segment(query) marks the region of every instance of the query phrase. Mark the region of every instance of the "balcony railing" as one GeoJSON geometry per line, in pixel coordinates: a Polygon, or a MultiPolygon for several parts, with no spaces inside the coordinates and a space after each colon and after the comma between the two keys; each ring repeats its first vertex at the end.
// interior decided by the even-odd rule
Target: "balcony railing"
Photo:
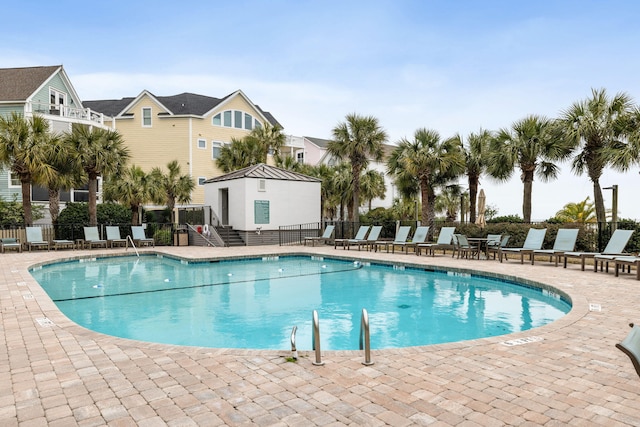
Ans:
{"type": "Polygon", "coordinates": [[[96,112],[88,108],[75,108],[64,105],[45,104],[37,103],[32,103],[26,106],[26,110],[31,112],[44,115],[53,115],[73,120],[94,122],[103,125],[104,123],[104,114],[96,112]]]}

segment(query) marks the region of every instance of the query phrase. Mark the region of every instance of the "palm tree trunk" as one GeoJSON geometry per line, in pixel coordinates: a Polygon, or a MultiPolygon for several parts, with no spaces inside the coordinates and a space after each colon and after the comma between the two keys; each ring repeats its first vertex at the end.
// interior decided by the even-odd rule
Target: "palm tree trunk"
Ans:
{"type": "Polygon", "coordinates": [[[52,224],[56,224],[58,219],[60,202],[60,193],[59,189],[48,189],[49,201],[49,211],[51,219],[52,224]]]}
{"type": "Polygon", "coordinates": [[[353,187],[353,200],[352,202],[353,208],[351,212],[351,218],[354,223],[358,222],[359,207],[360,205],[359,201],[360,187],[360,178],[361,168],[354,165],[352,168],[353,177],[352,181],[353,187]]]}
{"type": "Polygon", "coordinates": [[[171,221],[174,225],[177,221],[176,222],[175,207],[175,198],[168,198],[167,201],[167,208],[169,209],[171,217],[171,221]]]}
{"type": "Polygon", "coordinates": [[[531,222],[532,197],[533,171],[525,171],[524,174],[524,178],[523,183],[524,183],[523,206],[523,219],[526,224],[531,222]]]}
{"type": "Polygon", "coordinates": [[[433,191],[430,187],[430,184],[427,178],[422,178],[420,181],[420,187],[422,207],[421,217],[422,225],[429,226],[428,236],[430,240],[433,235],[434,224],[435,214],[435,207],[433,202],[435,198],[433,191]]]}
{"type": "Polygon", "coordinates": [[[470,207],[469,222],[473,224],[476,220],[477,207],[476,206],[478,188],[479,180],[478,176],[469,176],[468,180],[470,201],[470,207]]]}
{"type": "Polygon", "coordinates": [[[599,183],[599,179],[595,178],[592,178],[594,194],[594,201],[596,212],[596,217],[598,222],[602,224],[606,223],[606,211],[604,205],[604,201],[601,188],[599,183]]]}
{"type": "Polygon", "coordinates": [[[435,198],[435,192],[433,186],[429,185],[427,189],[428,195],[428,201],[429,199],[427,214],[427,225],[429,226],[429,230],[435,229],[434,224],[435,226],[435,202],[434,204],[435,198]]]}
{"type": "Polygon", "coordinates": [[[88,191],[88,202],[89,224],[91,226],[97,226],[97,190],[98,184],[97,175],[94,173],[89,174],[88,191]]]}
{"type": "Polygon", "coordinates": [[[25,181],[26,180],[21,180],[22,203],[24,214],[24,220],[25,226],[31,226],[33,223],[32,211],[31,202],[31,185],[29,180],[25,181]]]}
{"type": "Polygon", "coordinates": [[[138,205],[130,205],[131,217],[131,221],[132,225],[136,226],[139,225],[138,222],[138,217],[139,217],[138,213],[138,209],[139,209],[138,205]]]}

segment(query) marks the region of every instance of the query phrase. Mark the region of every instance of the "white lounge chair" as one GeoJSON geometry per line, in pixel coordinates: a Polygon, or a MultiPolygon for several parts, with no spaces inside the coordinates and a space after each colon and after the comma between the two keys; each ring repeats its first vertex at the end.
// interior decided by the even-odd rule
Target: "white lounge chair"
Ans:
{"type": "Polygon", "coordinates": [[[503,258],[507,259],[507,254],[520,254],[521,258],[521,265],[524,261],[524,255],[528,254],[530,257],[533,265],[533,251],[541,249],[547,229],[540,229],[530,228],[522,247],[518,248],[500,248],[498,255],[501,263],[503,258]]]}
{"type": "Polygon", "coordinates": [[[51,241],[51,242],[53,246],[53,249],[57,251],[59,249],[73,249],[75,248],[75,244],[72,240],[62,239],[55,239],[51,241]]]}
{"type": "Polygon", "coordinates": [[[394,247],[397,246],[403,248],[402,250],[408,253],[409,248],[413,248],[415,253],[416,248],[418,244],[425,243],[428,233],[430,226],[418,226],[415,231],[411,241],[400,242],[394,243],[394,247]]]}
{"type": "Polygon", "coordinates": [[[121,246],[128,247],[128,243],[127,239],[121,238],[120,229],[118,226],[105,226],[106,234],[106,239],[109,247],[113,248],[115,246],[121,246]]]}
{"type": "Polygon", "coordinates": [[[19,240],[20,239],[14,238],[0,238],[0,253],[5,253],[6,250],[15,250],[19,252],[22,252],[22,245],[19,240]]]}
{"type": "Polygon", "coordinates": [[[616,344],[616,348],[620,349],[624,353],[629,357],[638,376],[640,376],[640,327],[635,325],[632,323],[629,325],[632,329],[621,343],[616,344]]]}
{"type": "Polygon", "coordinates": [[[605,249],[601,253],[595,252],[568,252],[558,255],[559,258],[563,258],[563,267],[567,268],[567,258],[578,258],[581,262],[581,268],[584,272],[586,259],[594,259],[594,271],[597,271],[598,261],[604,262],[611,261],[617,256],[625,256],[623,252],[634,230],[626,230],[616,229],[612,235],[605,249]],[[597,255],[599,259],[595,259],[597,255]]]}
{"type": "Polygon", "coordinates": [[[100,238],[97,226],[92,226],[90,227],[84,227],[85,245],[90,249],[94,247],[102,247],[107,248],[107,241],[100,238]]]}
{"type": "Polygon", "coordinates": [[[367,236],[367,238],[359,241],[351,241],[345,242],[347,249],[351,246],[357,246],[360,251],[363,246],[370,250],[371,248],[379,238],[381,232],[383,227],[379,225],[376,226],[372,226],[367,236]]]}
{"type": "Polygon", "coordinates": [[[550,263],[555,257],[555,265],[557,268],[559,257],[563,252],[570,252],[574,251],[578,235],[579,229],[558,229],[554,243],[553,249],[542,249],[534,250],[531,259],[531,263],[533,266],[535,255],[548,255],[550,259],[550,263]]]}
{"type": "Polygon", "coordinates": [[[418,244],[416,247],[416,255],[421,255],[423,248],[427,252],[431,252],[432,256],[435,256],[435,250],[439,249],[443,250],[443,254],[448,249],[454,250],[453,241],[453,235],[455,232],[455,227],[442,227],[440,230],[437,241],[434,243],[428,243],[418,244]]]}
{"type": "Polygon", "coordinates": [[[325,244],[332,239],[335,229],[335,225],[327,225],[322,236],[318,237],[305,237],[304,245],[306,246],[310,242],[313,247],[317,243],[325,244]]]}
{"type": "Polygon", "coordinates": [[[636,279],[640,281],[640,257],[632,256],[619,256],[615,257],[613,261],[615,266],[615,276],[618,277],[621,266],[624,273],[624,268],[625,266],[629,269],[627,270],[630,274],[632,266],[636,268],[636,279]]]}
{"type": "Polygon", "coordinates": [[[135,244],[140,247],[145,246],[155,246],[155,242],[153,238],[147,238],[145,234],[143,226],[131,226],[132,234],[132,238],[135,244]]]}
{"type": "Polygon", "coordinates": [[[39,227],[28,226],[26,229],[26,245],[29,251],[33,248],[45,248],[50,251],[50,242],[43,240],[42,229],[39,227]]]}
{"type": "Polygon", "coordinates": [[[358,231],[353,239],[334,239],[334,250],[339,245],[343,246],[343,249],[345,249],[347,245],[351,242],[364,241],[370,229],[370,226],[363,225],[359,227],[358,231]]]}
{"type": "Polygon", "coordinates": [[[400,226],[393,241],[387,240],[379,240],[372,244],[375,249],[376,253],[380,247],[384,247],[387,253],[389,252],[389,248],[391,248],[394,254],[396,244],[397,245],[401,245],[406,243],[411,227],[409,226],[400,226]]]}

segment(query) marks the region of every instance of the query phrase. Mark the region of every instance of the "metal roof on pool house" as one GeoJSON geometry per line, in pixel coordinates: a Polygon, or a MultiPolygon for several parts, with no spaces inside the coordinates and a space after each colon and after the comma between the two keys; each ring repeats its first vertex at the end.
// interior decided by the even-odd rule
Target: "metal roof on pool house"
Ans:
{"type": "Polygon", "coordinates": [[[320,179],[299,173],[260,163],[256,165],[251,166],[238,170],[229,173],[224,175],[206,180],[204,184],[209,183],[247,178],[270,179],[288,181],[313,182],[321,182],[320,179]]]}

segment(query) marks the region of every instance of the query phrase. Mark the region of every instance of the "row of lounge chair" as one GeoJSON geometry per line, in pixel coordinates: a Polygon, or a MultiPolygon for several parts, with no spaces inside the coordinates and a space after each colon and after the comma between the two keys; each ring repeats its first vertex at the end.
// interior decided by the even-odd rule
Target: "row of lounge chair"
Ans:
{"type": "Polygon", "coordinates": [[[333,239],[334,249],[340,246],[344,249],[348,249],[352,246],[356,246],[360,250],[363,248],[373,251],[384,251],[394,253],[397,248],[406,253],[412,248],[415,254],[420,255],[423,250],[427,252],[432,252],[437,249],[453,249],[452,240],[455,227],[443,227],[440,231],[437,243],[427,243],[426,240],[429,230],[429,226],[421,226],[417,227],[412,237],[411,241],[409,241],[410,226],[402,226],[398,228],[395,238],[392,240],[378,240],[383,226],[361,226],[353,239],[333,239]]]}
{"type": "Polygon", "coordinates": [[[453,256],[464,257],[480,257],[483,246],[479,243],[484,243],[484,252],[487,258],[492,254],[502,262],[510,255],[519,256],[522,264],[527,255],[531,264],[535,263],[536,256],[549,256],[549,262],[555,262],[556,267],[561,261],[565,269],[570,258],[580,260],[581,270],[585,270],[586,260],[593,259],[594,271],[608,271],[610,263],[614,265],[616,276],[626,268],[630,273],[631,267],[635,267],[637,279],[640,280],[640,257],[624,254],[624,249],[633,234],[633,230],[615,230],[603,252],[576,252],[575,247],[579,229],[559,229],[552,249],[542,249],[547,230],[530,228],[522,247],[507,247],[510,236],[494,234],[482,239],[469,239],[464,235],[455,233],[455,227],[442,227],[435,243],[425,242],[429,230],[428,226],[417,226],[411,241],[408,241],[411,226],[399,226],[394,240],[378,240],[383,226],[361,226],[353,239],[332,239],[335,227],[328,224],[322,237],[307,238],[305,242],[326,243],[333,241],[334,248],[348,249],[353,246],[373,251],[384,250],[395,253],[396,248],[408,253],[411,248],[417,256],[423,252],[435,255],[435,250],[452,250],[453,256]]]}
{"type": "MultiPolygon", "coordinates": [[[[44,240],[42,232],[42,228],[36,226],[26,227],[26,241],[24,245],[16,238],[4,238],[0,239],[0,253],[11,249],[22,253],[23,247],[28,250],[37,249],[55,250],[62,249],[91,249],[97,247],[111,248],[118,247],[128,247],[129,239],[121,237],[119,226],[105,226],[106,235],[105,239],[100,238],[97,226],[89,227],[84,227],[84,239],[76,239],[75,241],[62,239],[44,240]]],[[[136,246],[154,246],[154,239],[145,237],[143,226],[131,226],[132,234],[131,239],[136,246]]]]}

